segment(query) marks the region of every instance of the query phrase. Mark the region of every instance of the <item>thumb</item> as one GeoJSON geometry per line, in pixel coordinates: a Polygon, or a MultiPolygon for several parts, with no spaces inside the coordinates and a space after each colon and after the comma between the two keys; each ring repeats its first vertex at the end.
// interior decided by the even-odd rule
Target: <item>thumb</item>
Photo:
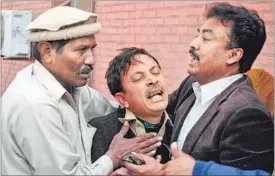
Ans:
{"type": "Polygon", "coordinates": [[[171,148],[171,153],[174,159],[180,157],[184,156],[184,154],[180,151],[178,149],[176,141],[175,143],[174,141],[171,145],[170,150],[171,148]]]}
{"type": "Polygon", "coordinates": [[[121,129],[118,134],[119,134],[120,137],[124,137],[128,131],[129,129],[129,122],[128,121],[124,121],[123,126],[122,125],[121,129]]]}

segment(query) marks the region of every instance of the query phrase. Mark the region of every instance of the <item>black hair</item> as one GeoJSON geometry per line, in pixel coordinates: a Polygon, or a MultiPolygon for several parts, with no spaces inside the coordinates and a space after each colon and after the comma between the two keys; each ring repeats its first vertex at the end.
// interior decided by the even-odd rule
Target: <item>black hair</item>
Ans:
{"type": "MultiPolygon", "coordinates": [[[[65,45],[67,44],[69,40],[59,40],[55,41],[46,41],[51,44],[52,47],[56,49],[56,51],[58,54],[62,53],[63,50],[65,45]]],[[[39,42],[32,42],[31,45],[31,58],[35,58],[36,59],[40,62],[41,62],[41,55],[39,50],[38,47],[39,42]]]]}
{"type": "Polygon", "coordinates": [[[205,17],[207,19],[213,18],[217,19],[224,25],[230,25],[230,31],[229,35],[230,41],[227,47],[228,49],[237,48],[243,48],[243,55],[239,63],[239,72],[243,73],[249,70],[256,58],[260,52],[265,42],[266,38],[266,33],[264,21],[263,21],[255,10],[250,10],[242,6],[234,6],[227,3],[213,3],[206,12],[205,17]]]}
{"type": "Polygon", "coordinates": [[[126,74],[128,70],[132,60],[135,59],[135,55],[143,54],[148,56],[154,60],[160,68],[161,68],[157,59],[147,52],[145,49],[133,47],[129,47],[131,48],[124,48],[120,49],[121,53],[113,58],[109,63],[109,65],[105,75],[105,77],[107,80],[107,84],[110,91],[112,95],[114,95],[119,92],[123,92],[123,89],[121,80],[121,76],[122,74],[126,74]]]}

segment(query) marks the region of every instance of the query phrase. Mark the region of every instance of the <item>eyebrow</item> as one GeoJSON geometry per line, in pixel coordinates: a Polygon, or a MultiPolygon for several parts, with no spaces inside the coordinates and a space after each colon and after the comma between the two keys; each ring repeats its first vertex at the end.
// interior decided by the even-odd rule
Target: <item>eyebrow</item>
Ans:
{"type": "MultiPolygon", "coordinates": [[[[213,34],[213,31],[210,29],[204,29],[203,28],[202,33],[209,33],[213,34]]],[[[197,31],[200,32],[200,30],[201,29],[197,28],[197,31]]]]}
{"type": "MultiPolygon", "coordinates": [[[[79,48],[89,48],[90,46],[91,45],[87,45],[83,44],[85,45],[82,44],[76,47],[79,48]]],[[[91,48],[94,49],[97,45],[98,44],[94,44],[91,48]]]]}
{"type": "Polygon", "coordinates": [[[150,70],[150,72],[156,68],[159,68],[157,69],[161,70],[159,66],[153,66],[150,70]]]}

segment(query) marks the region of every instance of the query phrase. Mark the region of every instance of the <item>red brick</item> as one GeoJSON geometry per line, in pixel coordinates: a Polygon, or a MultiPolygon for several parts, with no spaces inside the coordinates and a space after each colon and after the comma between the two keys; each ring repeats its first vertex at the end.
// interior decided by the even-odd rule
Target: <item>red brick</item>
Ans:
{"type": "Polygon", "coordinates": [[[160,9],[158,10],[157,11],[157,16],[160,17],[165,17],[176,16],[180,16],[181,14],[181,12],[177,10],[173,9],[160,9]]]}
{"type": "Polygon", "coordinates": [[[135,10],[137,11],[133,11],[129,12],[129,18],[133,18],[137,19],[142,17],[142,11],[140,10],[135,10]]]}
{"type": "Polygon", "coordinates": [[[253,9],[258,10],[256,9],[265,10],[273,10],[274,8],[273,9],[274,5],[274,1],[273,3],[271,2],[266,3],[262,2],[264,3],[252,3],[247,6],[251,9],[253,9]]]}
{"type": "Polygon", "coordinates": [[[118,20],[119,19],[128,19],[129,17],[130,12],[116,12],[118,20]]]}
{"type": "Polygon", "coordinates": [[[123,5],[123,6],[122,10],[125,11],[132,11],[136,9],[136,8],[135,4],[126,4],[128,5],[123,5]]]}
{"type": "Polygon", "coordinates": [[[188,32],[188,28],[186,27],[173,27],[172,30],[173,35],[174,34],[178,34],[182,35],[183,34],[187,34],[188,32]]]}
{"type": "Polygon", "coordinates": [[[169,36],[164,36],[164,42],[166,43],[167,42],[171,43],[172,42],[173,43],[180,42],[180,36],[175,36],[169,35],[171,36],[167,35],[169,36]]]}
{"type": "Polygon", "coordinates": [[[126,42],[127,43],[135,42],[135,36],[129,35],[127,36],[122,36],[122,41],[126,42]]]}
{"type": "Polygon", "coordinates": [[[166,27],[160,27],[162,28],[157,28],[156,33],[159,34],[170,34],[172,30],[173,32],[174,28],[166,27]]]}
{"type": "Polygon", "coordinates": [[[148,6],[153,9],[162,8],[164,6],[164,2],[162,1],[152,1],[148,3],[148,6]]]}
{"type": "Polygon", "coordinates": [[[274,26],[274,15],[273,14],[275,13],[270,12],[272,13],[265,13],[262,15],[261,16],[265,23],[271,22],[271,24],[272,22],[274,26]]]}
{"type": "Polygon", "coordinates": [[[121,12],[123,8],[123,6],[121,5],[115,5],[107,8],[109,12],[121,12]]]}
{"type": "Polygon", "coordinates": [[[168,25],[173,24],[174,24],[178,25],[180,21],[179,18],[167,18],[165,19],[164,20],[164,24],[168,25]]]}
{"type": "Polygon", "coordinates": [[[156,28],[150,27],[146,27],[142,28],[142,33],[145,34],[154,34],[156,32],[156,28]]]}
{"type": "Polygon", "coordinates": [[[117,13],[108,13],[106,17],[108,19],[114,19],[118,18],[117,13]]]}
{"type": "Polygon", "coordinates": [[[142,25],[146,25],[150,24],[150,20],[148,19],[137,19],[136,22],[137,27],[138,26],[142,25]]]}
{"type": "Polygon", "coordinates": [[[165,42],[165,39],[164,41],[163,36],[157,35],[158,36],[154,35],[150,35],[149,38],[149,43],[158,43],[165,42]]]}
{"type": "Polygon", "coordinates": [[[142,30],[141,28],[135,27],[130,27],[132,28],[128,28],[128,29],[129,32],[127,33],[132,34],[140,34],[142,30]]]}
{"type": "Polygon", "coordinates": [[[164,1],[164,2],[163,6],[166,7],[174,7],[178,8],[178,7],[182,6],[183,3],[180,1],[164,1]]]}
{"type": "Polygon", "coordinates": [[[149,20],[149,24],[156,25],[160,25],[164,24],[164,20],[161,18],[152,18],[149,20]]]}
{"type": "Polygon", "coordinates": [[[137,43],[148,43],[148,36],[143,36],[139,35],[138,36],[137,35],[135,39],[137,43]]]}
{"type": "Polygon", "coordinates": [[[116,1],[96,1],[96,6],[103,7],[112,6],[118,4],[118,2],[116,1]]]}
{"type": "Polygon", "coordinates": [[[147,1],[140,1],[136,2],[136,9],[139,10],[143,10],[150,9],[150,7],[147,1]]]}
{"type": "Polygon", "coordinates": [[[142,17],[155,17],[157,13],[156,11],[152,10],[144,10],[142,14],[142,17]]]}
{"type": "Polygon", "coordinates": [[[136,22],[136,20],[134,19],[129,19],[131,20],[124,19],[126,20],[123,20],[122,24],[123,22],[123,26],[134,26],[136,22]]]}

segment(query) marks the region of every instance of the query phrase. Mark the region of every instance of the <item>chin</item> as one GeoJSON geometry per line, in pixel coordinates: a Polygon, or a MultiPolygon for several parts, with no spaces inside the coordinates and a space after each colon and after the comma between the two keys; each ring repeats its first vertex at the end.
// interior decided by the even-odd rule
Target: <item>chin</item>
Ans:
{"type": "Polygon", "coordinates": [[[159,103],[153,107],[149,108],[156,112],[161,112],[166,110],[164,109],[166,109],[168,104],[166,103],[168,102],[163,102],[159,103]]]}
{"type": "Polygon", "coordinates": [[[87,84],[87,80],[84,84],[84,82],[82,83],[79,82],[75,84],[75,87],[81,87],[86,85],[87,84]]]}

